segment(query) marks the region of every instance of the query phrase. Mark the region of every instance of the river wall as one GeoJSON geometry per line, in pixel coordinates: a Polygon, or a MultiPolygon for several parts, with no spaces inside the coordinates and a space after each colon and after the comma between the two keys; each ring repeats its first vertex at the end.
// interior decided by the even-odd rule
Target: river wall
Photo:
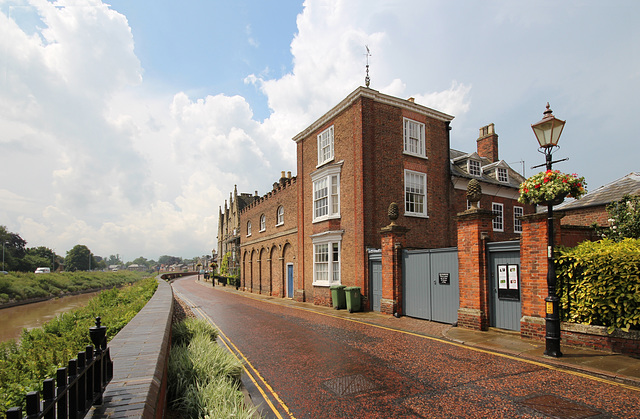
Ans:
{"type": "Polygon", "coordinates": [[[103,419],[118,417],[163,418],[166,404],[167,379],[171,332],[171,323],[173,308],[173,292],[170,284],[158,276],[158,288],[145,307],[110,341],[109,346],[114,367],[114,375],[104,394],[103,404],[91,410],[87,418],[103,419]]]}

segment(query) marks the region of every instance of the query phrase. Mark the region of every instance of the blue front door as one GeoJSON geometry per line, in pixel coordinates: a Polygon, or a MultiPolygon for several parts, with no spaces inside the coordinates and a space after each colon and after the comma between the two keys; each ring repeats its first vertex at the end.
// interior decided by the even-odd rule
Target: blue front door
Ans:
{"type": "Polygon", "coordinates": [[[291,264],[287,266],[287,297],[292,298],[293,298],[293,265],[291,264]]]}

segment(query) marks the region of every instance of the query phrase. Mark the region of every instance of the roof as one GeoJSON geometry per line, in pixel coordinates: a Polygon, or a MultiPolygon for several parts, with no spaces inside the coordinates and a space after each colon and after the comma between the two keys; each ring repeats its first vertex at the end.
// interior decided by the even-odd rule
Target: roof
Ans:
{"type": "Polygon", "coordinates": [[[450,122],[454,117],[439,111],[415,103],[411,101],[387,95],[366,87],[359,87],[344,99],[330,110],[293,138],[296,143],[301,141],[351,105],[361,97],[369,98],[377,102],[384,103],[401,108],[413,111],[441,121],[450,122]]]}
{"type": "Polygon", "coordinates": [[[487,158],[479,156],[476,152],[468,153],[453,149],[450,149],[451,171],[452,176],[470,179],[475,179],[487,183],[515,188],[519,188],[521,183],[525,180],[523,176],[508,165],[503,159],[496,162],[492,162],[487,158]],[[467,169],[467,162],[469,159],[479,161],[481,166],[481,172],[480,176],[475,176],[470,174],[467,169]],[[508,182],[501,182],[497,180],[495,172],[496,167],[506,168],[508,172],[508,182]]]}
{"type": "Polygon", "coordinates": [[[640,172],[633,172],[625,176],[584,195],[581,199],[572,201],[558,207],[557,210],[565,210],[605,205],[621,200],[624,195],[640,195],[640,172]]]}

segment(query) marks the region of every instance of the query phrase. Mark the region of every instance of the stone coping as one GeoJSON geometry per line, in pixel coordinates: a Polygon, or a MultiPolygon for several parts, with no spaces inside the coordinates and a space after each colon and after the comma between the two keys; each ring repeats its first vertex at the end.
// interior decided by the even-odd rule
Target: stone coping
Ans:
{"type": "Polygon", "coordinates": [[[171,285],[157,276],[158,288],[147,304],[108,344],[114,366],[114,377],[105,390],[103,406],[94,407],[86,417],[95,419],[132,417],[149,418],[163,417],[166,400],[166,380],[168,355],[170,346],[171,323],[173,307],[173,293],[171,285]]]}

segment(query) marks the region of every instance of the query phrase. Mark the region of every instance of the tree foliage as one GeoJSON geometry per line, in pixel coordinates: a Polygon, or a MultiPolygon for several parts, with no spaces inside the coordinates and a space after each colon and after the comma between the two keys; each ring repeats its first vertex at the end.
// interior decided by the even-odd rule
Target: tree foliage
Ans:
{"type": "Polygon", "coordinates": [[[65,269],[68,271],[74,271],[81,270],[85,271],[98,268],[97,262],[88,247],[84,245],[75,245],[72,249],[68,251],[65,260],[65,269]]]}
{"type": "Polygon", "coordinates": [[[3,246],[4,252],[4,270],[11,271],[27,271],[28,269],[22,266],[22,260],[26,253],[26,241],[21,238],[18,234],[8,231],[5,226],[0,226],[0,246],[3,246]]]}
{"type": "Polygon", "coordinates": [[[607,211],[609,215],[609,222],[610,224],[608,228],[599,228],[598,230],[602,237],[609,239],[615,242],[619,242],[627,238],[640,239],[640,196],[625,195],[620,201],[614,202],[607,206],[607,211]]]}

